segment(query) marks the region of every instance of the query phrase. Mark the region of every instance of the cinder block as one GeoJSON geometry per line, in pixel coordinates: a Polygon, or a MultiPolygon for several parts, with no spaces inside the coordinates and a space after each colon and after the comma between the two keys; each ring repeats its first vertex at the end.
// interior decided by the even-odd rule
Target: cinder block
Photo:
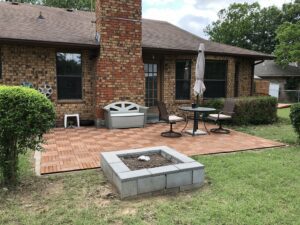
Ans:
{"type": "Polygon", "coordinates": [[[204,169],[196,169],[198,170],[193,170],[193,184],[200,184],[204,183],[205,175],[204,169]]]}
{"type": "Polygon", "coordinates": [[[201,164],[195,161],[196,162],[184,163],[176,164],[175,166],[180,170],[188,170],[188,169],[190,170],[195,169],[193,170],[197,169],[201,169],[205,167],[201,164]]]}
{"type": "Polygon", "coordinates": [[[166,147],[161,150],[168,154],[172,156],[174,158],[180,163],[185,163],[194,162],[196,161],[191,158],[186,156],[170,148],[166,147]]]}
{"type": "Polygon", "coordinates": [[[101,163],[101,167],[103,171],[104,175],[106,175],[107,179],[110,181],[114,180],[113,179],[113,173],[112,169],[109,164],[106,164],[108,163],[104,160],[102,160],[101,163]]]}
{"type": "Polygon", "coordinates": [[[122,162],[120,158],[112,152],[103,152],[105,153],[100,153],[101,160],[102,158],[106,158],[104,159],[108,162],[106,163],[112,164],[110,163],[122,162]]]}
{"type": "Polygon", "coordinates": [[[148,177],[140,179],[138,179],[138,194],[143,193],[156,191],[165,189],[166,183],[166,176],[164,175],[160,175],[158,176],[148,177]]]}
{"type": "Polygon", "coordinates": [[[157,175],[171,173],[178,171],[178,168],[173,165],[167,165],[169,166],[165,166],[153,168],[148,169],[149,172],[153,175],[157,175]]]}
{"type": "Polygon", "coordinates": [[[122,189],[121,187],[120,194],[122,199],[124,198],[136,196],[138,192],[137,191],[137,182],[136,180],[132,180],[130,181],[126,181],[121,183],[122,189]]]}
{"type": "Polygon", "coordinates": [[[192,184],[192,177],[193,175],[192,170],[188,170],[190,171],[186,171],[177,173],[167,174],[167,186],[165,187],[169,188],[178,187],[186,185],[192,184]]]}
{"type": "Polygon", "coordinates": [[[121,193],[122,185],[121,181],[117,174],[113,173],[112,178],[112,182],[118,191],[120,193],[121,193]]]}
{"type": "Polygon", "coordinates": [[[118,163],[114,163],[110,164],[112,169],[117,173],[121,173],[130,171],[130,169],[122,162],[118,163]]]}
{"type": "Polygon", "coordinates": [[[131,171],[127,172],[119,173],[118,174],[122,182],[125,181],[133,179],[142,178],[146,177],[151,175],[149,171],[147,170],[149,169],[140,169],[142,170],[131,171]]]}

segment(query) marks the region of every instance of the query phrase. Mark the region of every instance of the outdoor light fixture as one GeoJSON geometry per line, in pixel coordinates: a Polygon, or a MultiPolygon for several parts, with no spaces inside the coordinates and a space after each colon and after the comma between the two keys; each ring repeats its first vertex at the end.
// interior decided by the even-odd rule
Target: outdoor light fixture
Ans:
{"type": "Polygon", "coordinates": [[[97,32],[96,31],[95,39],[99,44],[100,42],[100,38],[101,38],[99,33],[97,32]]]}

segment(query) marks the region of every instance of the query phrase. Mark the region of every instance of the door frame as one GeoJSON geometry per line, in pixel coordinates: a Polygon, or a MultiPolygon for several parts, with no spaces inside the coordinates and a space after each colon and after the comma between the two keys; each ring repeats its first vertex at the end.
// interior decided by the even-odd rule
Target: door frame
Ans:
{"type": "MultiPolygon", "coordinates": [[[[161,99],[161,79],[162,81],[161,76],[161,68],[160,61],[158,60],[151,60],[147,59],[142,62],[145,64],[157,64],[157,100],[160,101],[161,99]]],[[[145,78],[145,70],[144,72],[144,80],[145,78]]],[[[146,91],[146,86],[145,88],[145,93],[146,91]]]]}

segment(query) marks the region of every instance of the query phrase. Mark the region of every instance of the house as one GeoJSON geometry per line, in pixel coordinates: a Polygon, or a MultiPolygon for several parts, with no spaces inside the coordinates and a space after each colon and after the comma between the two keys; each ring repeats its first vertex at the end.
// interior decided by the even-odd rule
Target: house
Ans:
{"type": "Polygon", "coordinates": [[[244,96],[252,95],[254,64],[256,60],[273,59],[270,55],[209,41],[194,35],[167,22],[142,19],[141,0],[130,0],[126,1],[112,0],[97,0],[95,13],[26,4],[10,3],[0,3],[0,46],[1,64],[0,84],[13,85],[19,85],[23,82],[31,82],[36,89],[46,83],[52,87],[53,93],[50,97],[56,108],[58,122],[62,122],[65,113],[79,113],[82,121],[95,120],[99,123],[103,121],[103,112],[102,107],[114,101],[127,100],[154,108],[157,100],[163,100],[171,110],[176,110],[180,104],[189,104],[194,101],[193,90],[195,66],[199,44],[204,42],[206,50],[205,54],[206,58],[205,82],[207,87],[204,98],[244,96]]]}
{"type": "Polygon", "coordinates": [[[277,94],[279,100],[284,101],[289,100],[290,96],[297,96],[297,92],[287,91],[288,90],[299,90],[300,86],[300,67],[294,64],[291,64],[284,68],[283,68],[275,63],[274,60],[266,60],[255,67],[255,71],[254,75],[261,79],[260,83],[264,82],[264,84],[268,86],[266,89],[272,95],[276,97],[277,94]]]}

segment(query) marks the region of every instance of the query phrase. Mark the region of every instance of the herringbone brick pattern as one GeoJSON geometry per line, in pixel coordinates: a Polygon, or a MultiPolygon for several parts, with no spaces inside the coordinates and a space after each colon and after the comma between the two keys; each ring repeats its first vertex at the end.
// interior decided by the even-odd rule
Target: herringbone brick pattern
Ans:
{"type": "MultiPolygon", "coordinates": [[[[45,150],[42,154],[41,161],[41,174],[45,174],[68,171],[95,168],[100,167],[100,161],[99,154],[100,152],[156,146],[168,146],[190,156],[204,154],[208,154],[229,152],[281,146],[284,144],[234,131],[227,135],[215,134],[193,137],[187,134],[180,138],[173,139],[161,137],[160,133],[169,129],[168,124],[156,124],[154,125],[148,125],[144,128],[124,129],[116,129],[112,130],[104,129],[97,129],[92,127],[88,127],[69,129],[57,128],[53,130],[45,136],[46,142],[44,146],[45,150]]],[[[179,130],[183,127],[184,123],[177,123],[173,129],[179,130]]],[[[209,124],[209,129],[213,126],[209,124]]]]}

